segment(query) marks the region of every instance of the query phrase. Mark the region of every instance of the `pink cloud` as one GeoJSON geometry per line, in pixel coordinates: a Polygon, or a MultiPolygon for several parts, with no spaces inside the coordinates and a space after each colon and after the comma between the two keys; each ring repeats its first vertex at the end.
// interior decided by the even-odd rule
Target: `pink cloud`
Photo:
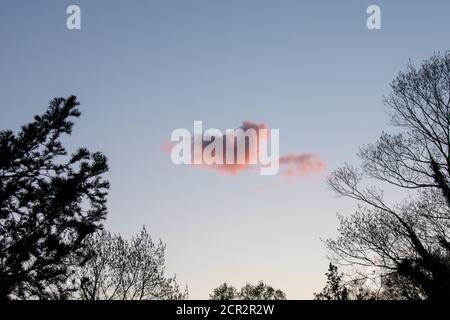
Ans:
{"type": "MultiPolygon", "coordinates": [[[[253,161],[258,160],[259,145],[259,141],[264,138],[259,133],[260,129],[268,129],[268,135],[270,135],[270,131],[267,125],[263,123],[259,124],[251,121],[244,121],[242,125],[236,129],[241,129],[245,132],[250,129],[254,129],[257,133],[257,137],[256,141],[247,139],[246,140],[244,152],[245,152],[244,158],[245,160],[243,164],[237,164],[237,138],[230,135],[225,135],[222,137],[223,141],[223,164],[219,165],[205,165],[207,164],[195,165],[203,168],[215,170],[226,175],[236,175],[248,169],[253,161]],[[226,153],[227,149],[226,147],[227,143],[233,146],[234,154],[235,164],[226,164],[226,153]],[[230,141],[231,138],[235,141],[230,141]]],[[[175,143],[171,141],[166,141],[161,146],[162,151],[166,154],[170,154],[172,149],[175,145],[175,143]]],[[[202,146],[202,153],[208,145],[209,145],[214,141],[214,137],[212,141],[203,141],[202,146]]],[[[194,149],[194,142],[192,138],[192,153],[194,149]]],[[[194,163],[194,156],[192,155],[192,163],[194,163]]],[[[268,136],[269,140],[270,136],[268,136]]]]}
{"type": "MultiPolygon", "coordinates": [[[[251,140],[247,140],[245,146],[245,164],[237,164],[237,139],[232,135],[225,135],[220,139],[223,139],[223,164],[217,164],[211,165],[203,164],[194,166],[217,171],[222,174],[234,176],[246,171],[252,167],[252,160],[258,160],[258,145],[259,139],[265,139],[265,137],[261,136],[258,130],[263,129],[267,129],[268,134],[267,139],[270,139],[270,129],[266,124],[249,121],[244,121],[242,125],[237,129],[241,129],[245,132],[250,129],[254,129],[258,132],[255,146],[251,140]],[[225,164],[226,156],[226,147],[227,143],[233,145],[235,164],[225,164]],[[228,140],[233,139],[233,141],[228,140]]],[[[317,156],[309,153],[300,154],[292,153],[279,158],[279,162],[281,174],[286,177],[301,177],[310,173],[318,173],[324,170],[326,166],[324,162],[317,156]]],[[[168,141],[163,144],[162,148],[165,153],[170,153],[174,145],[172,141],[168,141]]],[[[202,148],[202,152],[203,150],[214,141],[203,141],[202,148]]],[[[194,150],[193,141],[192,143],[192,150],[194,150]]],[[[213,158],[214,152],[211,156],[213,158]]]]}
{"type": "Polygon", "coordinates": [[[173,148],[175,144],[171,141],[169,140],[165,142],[164,142],[161,147],[162,151],[166,154],[170,154],[172,149],[173,148]]]}
{"type": "Polygon", "coordinates": [[[281,166],[287,168],[283,171],[283,175],[289,177],[300,177],[310,173],[316,173],[320,172],[324,170],[326,166],[324,162],[316,156],[312,154],[290,154],[286,156],[280,157],[279,162],[281,166]]]}
{"type": "MultiPolygon", "coordinates": [[[[201,165],[207,168],[216,170],[224,174],[229,175],[236,175],[248,169],[253,161],[255,161],[258,159],[259,145],[259,140],[264,139],[259,133],[259,129],[267,129],[270,134],[268,126],[266,124],[262,123],[259,124],[251,121],[244,121],[242,125],[237,129],[241,129],[245,132],[250,129],[254,129],[257,133],[257,137],[256,141],[247,140],[245,146],[245,164],[237,164],[237,138],[231,135],[223,135],[223,144],[224,148],[223,157],[223,164],[219,165],[201,165]],[[235,164],[226,164],[226,147],[227,143],[233,146],[234,154],[235,164]]],[[[213,141],[209,142],[203,142],[203,151],[209,144],[213,141]]]]}

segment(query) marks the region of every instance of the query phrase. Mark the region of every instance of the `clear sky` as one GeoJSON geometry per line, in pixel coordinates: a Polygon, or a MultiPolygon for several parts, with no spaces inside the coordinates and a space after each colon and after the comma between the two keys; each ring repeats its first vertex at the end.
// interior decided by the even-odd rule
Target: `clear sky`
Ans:
{"type": "Polygon", "coordinates": [[[449,50],[450,1],[422,1],[350,1],[200,0],[160,1],[117,0],[105,1],[36,1],[0,0],[0,129],[15,129],[43,111],[52,97],[76,94],[81,104],[82,115],[66,145],[71,151],[80,146],[102,151],[108,156],[111,170],[108,176],[111,183],[107,229],[130,237],[145,225],[155,239],[160,237],[167,245],[168,274],[176,273],[180,284],[189,286],[190,298],[207,298],[212,289],[225,281],[239,287],[247,282],[262,280],[286,292],[290,299],[309,298],[323,287],[327,267],[326,250],[321,240],[334,235],[337,225],[336,213],[352,213],[356,203],[336,198],[325,183],[327,173],[345,162],[355,162],[358,146],[375,140],[382,130],[390,129],[381,95],[389,93],[389,83],[410,59],[418,63],[436,51],[449,50]],[[161,147],[175,128],[193,129],[193,120],[202,120],[204,126],[222,129],[239,127],[246,119],[280,129],[280,153],[314,153],[328,166],[323,171],[289,179],[282,176],[260,176],[249,171],[233,176],[186,166],[174,166],[161,147]],[[380,5],[383,29],[371,31],[366,28],[366,7],[371,4],[380,5]],[[80,5],[82,14],[82,30],[66,29],[66,7],[71,4],[80,5]]]}

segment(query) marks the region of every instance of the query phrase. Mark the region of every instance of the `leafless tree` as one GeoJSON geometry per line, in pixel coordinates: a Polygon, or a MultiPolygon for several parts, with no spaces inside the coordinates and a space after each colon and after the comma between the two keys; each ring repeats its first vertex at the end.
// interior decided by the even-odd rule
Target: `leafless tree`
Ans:
{"type": "Polygon", "coordinates": [[[79,299],[94,300],[140,300],[183,299],[187,298],[187,289],[182,293],[174,277],[166,277],[165,272],[165,245],[160,241],[156,245],[152,240],[144,227],[140,233],[128,241],[124,239],[119,235],[115,235],[108,232],[101,232],[89,238],[89,246],[92,257],[84,266],[75,272],[74,277],[75,286],[79,287],[78,294],[79,299]]]}
{"type": "Polygon", "coordinates": [[[358,207],[355,213],[349,216],[339,215],[340,225],[337,239],[327,241],[327,246],[333,252],[333,256],[340,264],[358,266],[367,278],[377,277],[391,298],[442,299],[450,297],[450,189],[448,181],[450,174],[450,51],[442,55],[435,54],[418,68],[410,62],[405,72],[400,72],[391,85],[392,93],[383,100],[390,111],[393,125],[400,129],[394,134],[383,133],[376,143],[362,146],[358,155],[361,160],[360,168],[346,164],[330,175],[329,184],[338,195],[352,198],[358,201],[358,207]],[[402,202],[387,201],[387,192],[396,196],[402,193],[402,202]],[[370,181],[377,181],[377,187],[370,181]]]}

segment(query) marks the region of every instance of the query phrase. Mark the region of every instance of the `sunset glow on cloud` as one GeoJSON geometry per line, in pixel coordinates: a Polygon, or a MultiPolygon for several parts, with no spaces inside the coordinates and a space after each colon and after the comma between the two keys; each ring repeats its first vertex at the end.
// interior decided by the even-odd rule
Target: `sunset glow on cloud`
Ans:
{"type": "Polygon", "coordinates": [[[281,166],[286,167],[282,174],[288,177],[300,177],[310,173],[319,172],[323,171],[326,167],[324,162],[316,156],[311,154],[290,154],[286,156],[280,157],[279,161],[281,166]]]}
{"type": "MultiPolygon", "coordinates": [[[[235,162],[234,164],[225,164],[227,150],[224,146],[224,151],[223,156],[224,160],[224,164],[216,165],[201,165],[204,167],[216,170],[224,174],[235,175],[242,172],[247,170],[253,163],[257,163],[258,154],[259,150],[258,146],[259,146],[258,142],[262,139],[266,140],[266,138],[258,134],[256,140],[246,139],[245,150],[245,163],[241,164],[237,163],[237,155],[238,151],[237,140],[233,135],[225,135],[223,138],[223,144],[225,147],[227,143],[233,146],[233,151],[235,162]]],[[[245,132],[250,129],[254,129],[258,132],[259,129],[268,129],[267,125],[263,123],[259,124],[251,121],[244,121],[242,125],[237,129],[241,129],[245,132]]],[[[209,144],[208,142],[204,142],[203,146],[204,150],[209,144]]]]}
{"type": "MultiPolygon", "coordinates": [[[[260,142],[270,142],[270,130],[267,124],[250,121],[244,121],[242,125],[231,134],[225,134],[220,137],[208,137],[211,139],[204,139],[201,144],[203,161],[209,163],[215,156],[215,151],[209,152],[209,146],[217,139],[222,139],[223,151],[223,164],[193,164],[195,166],[206,169],[214,170],[225,175],[235,176],[257,166],[260,142]],[[256,139],[252,139],[246,138],[244,149],[244,163],[238,163],[238,145],[236,136],[233,134],[240,129],[246,134],[249,129],[253,129],[257,132],[256,139]],[[233,164],[226,164],[227,150],[227,145],[231,147],[234,158],[233,164]],[[259,129],[267,129],[268,136],[261,135],[259,129]]],[[[278,158],[281,174],[286,177],[301,177],[310,173],[319,173],[325,169],[325,164],[318,156],[308,153],[292,153],[278,158]]],[[[165,153],[170,153],[174,145],[172,141],[168,141],[163,144],[162,148],[165,153]]],[[[194,150],[194,138],[192,138],[192,150],[194,150]]]]}

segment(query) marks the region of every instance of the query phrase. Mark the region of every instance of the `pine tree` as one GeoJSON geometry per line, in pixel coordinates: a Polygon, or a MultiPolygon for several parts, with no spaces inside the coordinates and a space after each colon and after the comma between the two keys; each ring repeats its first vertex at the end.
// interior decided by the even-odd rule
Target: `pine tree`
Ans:
{"type": "Polygon", "coordinates": [[[109,186],[103,175],[108,169],[106,157],[100,153],[92,153],[83,147],[69,157],[61,141],[62,136],[72,134],[73,122],[69,119],[80,117],[79,104],[74,95],[67,98],[56,98],[51,101],[47,111],[42,116],[36,116],[32,122],[23,126],[16,135],[11,130],[0,131],[0,299],[29,298],[65,298],[68,289],[66,284],[70,271],[70,266],[74,264],[82,264],[89,258],[85,249],[85,240],[86,236],[100,229],[107,212],[106,203],[107,190],[109,186]]]}

